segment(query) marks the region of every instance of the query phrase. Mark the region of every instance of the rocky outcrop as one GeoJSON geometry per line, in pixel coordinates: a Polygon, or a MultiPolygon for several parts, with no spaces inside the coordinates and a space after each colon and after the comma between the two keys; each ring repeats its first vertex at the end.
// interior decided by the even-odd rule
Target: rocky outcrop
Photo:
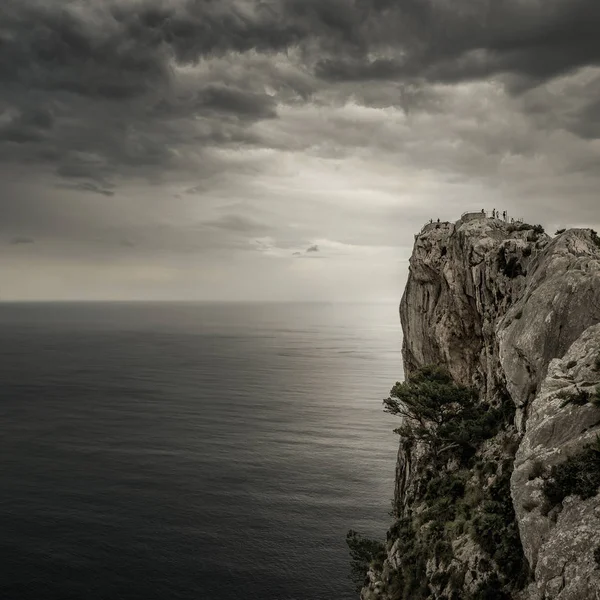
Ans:
{"type": "Polygon", "coordinates": [[[405,373],[425,364],[439,364],[447,367],[457,382],[473,385],[483,391],[488,401],[493,401],[505,387],[502,373],[497,368],[498,360],[497,327],[505,312],[521,297],[528,280],[527,276],[535,264],[539,254],[550,242],[548,235],[529,229],[519,229],[498,219],[481,218],[458,222],[429,225],[417,236],[410,264],[410,274],[400,308],[401,323],[404,335],[403,353],[405,373]]]}
{"type": "Polygon", "coordinates": [[[600,255],[596,237],[588,230],[570,230],[557,237],[535,258],[519,299],[511,308],[499,325],[498,332],[500,367],[505,374],[507,389],[518,407],[527,407],[539,389],[552,359],[562,357],[585,329],[600,322],[600,255]]]}
{"type": "Polygon", "coordinates": [[[512,477],[512,493],[524,552],[534,571],[535,583],[530,589],[530,597],[537,599],[554,598],[567,600],[600,598],[600,565],[595,561],[594,552],[600,545],[600,497],[596,496],[584,500],[573,494],[564,499],[561,506],[549,511],[543,493],[544,481],[553,465],[563,463],[567,457],[577,455],[589,444],[594,444],[600,431],[600,409],[589,401],[581,404],[568,399],[577,399],[582,391],[592,398],[600,381],[600,325],[594,325],[585,330],[562,358],[552,360],[545,378],[529,409],[525,433],[516,456],[515,467],[512,477]]]}
{"type": "MultiPolygon", "coordinates": [[[[408,281],[400,308],[405,373],[409,375],[425,365],[439,365],[448,370],[457,384],[477,389],[481,402],[493,409],[514,404],[514,413],[498,433],[481,445],[470,464],[485,465],[490,477],[453,471],[448,464],[449,477],[464,477],[467,492],[480,486],[490,503],[501,488],[512,494],[514,517],[525,559],[530,566],[529,579],[515,582],[490,557],[469,531],[459,531],[453,539],[451,557],[442,571],[439,560],[428,560],[424,574],[430,583],[427,594],[417,597],[446,598],[519,598],[533,600],[600,598],[600,567],[593,553],[600,544],[600,494],[584,499],[572,494],[549,510],[544,499],[544,484],[553,474],[552,467],[583,451],[600,433],[600,408],[592,401],[582,403],[581,398],[593,398],[600,376],[600,240],[593,230],[569,230],[551,239],[539,226],[509,223],[474,212],[455,223],[434,223],[425,226],[415,240],[408,281]],[[459,580],[450,586],[446,576],[459,580]],[[585,394],[570,402],[582,389],[585,394]]],[[[395,504],[398,522],[426,509],[415,492],[422,484],[426,465],[418,446],[401,443],[396,474],[395,504]]],[[[394,582],[402,562],[403,549],[394,526],[388,536],[388,557],[381,569],[372,569],[361,597],[365,600],[378,600],[404,598],[394,582]]],[[[467,530],[485,522],[484,509],[472,509],[474,523],[466,522],[467,530]]]]}

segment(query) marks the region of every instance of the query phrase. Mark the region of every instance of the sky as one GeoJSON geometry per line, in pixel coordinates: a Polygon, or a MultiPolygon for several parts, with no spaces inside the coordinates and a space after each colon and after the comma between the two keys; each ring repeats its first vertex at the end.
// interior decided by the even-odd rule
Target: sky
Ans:
{"type": "Polygon", "coordinates": [[[2,0],[0,4],[0,300],[192,300],[397,301],[402,293],[415,234],[428,219],[457,220],[465,210],[498,209],[553,230],[568,226],[600,227],[600,2],[596,0],[2,0]]]}

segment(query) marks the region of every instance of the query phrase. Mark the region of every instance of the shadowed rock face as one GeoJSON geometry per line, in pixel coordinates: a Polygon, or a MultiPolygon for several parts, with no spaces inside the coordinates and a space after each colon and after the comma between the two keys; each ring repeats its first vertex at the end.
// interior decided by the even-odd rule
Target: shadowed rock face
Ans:
{"type": "MultiPolygon", "coordinates": [[[[600,598],[600,571],[592,554],[600,542],[600,495],[584,500],[572,495],[546,517],[542,513],[542,477],[530,478],[532,465],[548,476],[551,466],[578,452],[600,432],[600,409],[592,405],[567,405],[555,395],[562,389],[594,389],[600,382],[600,324],[600,250],[597,236],[590,230],[570,230],[554,238],[526,226],[520,230],[500,220],[472,215],[455,223],[428,224],[416,237],[407,285],[399,309],[404,336],[403,355],[405,373],[433,363],[447,368],[457,383],[477,387],[482,401],[494,406],[510,397],[518,409],[514,432],[521,440],[515,459],[510,487],[522,544],[536,581],[514,597],[534,600],[580,600],[600,598]]],[[[409,510],[411,483],[419,474],[418,456],[407,454],[401,446],[397,468],[396,505],[402,510],[409,510]]],[[[376,573],[369,573],[371,583],[363,591],[362,598],[390,598],[376,573]]],[[[389,549],[388,574],[392,572],[400,551],[396,544],[389,549]]]]}

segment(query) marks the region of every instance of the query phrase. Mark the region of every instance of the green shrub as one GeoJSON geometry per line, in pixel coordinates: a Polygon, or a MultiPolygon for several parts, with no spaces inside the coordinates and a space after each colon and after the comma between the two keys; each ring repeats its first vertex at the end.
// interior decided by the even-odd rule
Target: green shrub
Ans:
{"type": "Polygon", "coordinates": [[[460,596],[457,594],[461,591],[464,584],[466,573],[465,571],[456,568],[451,571],[450,576],[450,587],[452,590],[452,600],[457,597],[457,600],[460,600],[460,596]]]}
{"type": "Polygon", "coordinates": [[[533,232],[539,235],[544,234],[545,230],[543,226],[539,224],[532,225],[525,223],[513,223],[508,226],[507,230],[509,232],[522,231],[526,231],[533,230],[533,232]]]}
{"type": "Polygon", "coordinates": [[[437,562],[447,564],[452,560],[453,556],[452,546],[448,541],[440,539],[435,544],[433,550],[433,554],[437,562]]]}
{"type": "Polygon", "coordinates": [[[594,558],[598,569],[600,569],[600,545],[596,547],[596,548],[594,551],[594,558]]]}
{"type": "Polygon", "coordinates": [[[525,231],[532,229],[532,226],[528,224],[524,223],[511,223],[507,228],[508,232],[525,231]]]}
{"type": "Polygon", "coordinates": [[[553,467],[549,477],[544,483],[543,490],[546,500],[544,510],[546,514],[554,507],[561,504],[568,495],[576,495],[583,499],[592,498],[600,488],[600,435],[595,442],[586,446],[581,452],[570,457],[565,461],[553,467]]]}
{"type": "Polygon", "coordinates": [[[515,314],[515,320],[519,320],[521,319],[523,315],[523,311],[521,310],[515,314]]]}
{"type": "Polygon", "coordinates": [[[544,472],[544,466],[542,462],[538,460],[534,460],[532,464],[531,468],[528,475],[528,480],[531,481],[535,479],[543,476],[544,472]]]}
{"type": "Polygon", "coordinates": [[[491,475],[495,475],[497,471],[497,466],[495,462],[491,461],[488,461],[483,463],[482,469],[482,473],[487,476],[491,475]]]}
{"type": "MultiPolygon", "coordinates": [[[[495,407],[482,403],[473,389],[456,384],[448,372],[432,365],[411,373],[403,383],[396,383],[384,403],[385,410],[404,419],[397,431],[402,437],[402,442],[407,453],[418,443],[425,454],[418,459],[418,470],[407,502],[410,509],[388,531],[387,545],[397,543],[399,565],[385,585],[387,596],[399,600],[424,600],[432,597],[433,589],[440,593],[444,590],[446,600],[461,600],[465,598],[464,582],[466,570],[453,561],[453,543],[459,536],[471,535],[489,557],[490,581],[481,586],[480,598],[507,598],[504,590],[522,589],[523,583],[523,565],[527,566],[518,535],[509,487],[513,458],[485,460],[480,453],[484,443],[514,421],[515,406],[509,395],[498,390],[501,400],[495,407]],[[435,575],[428,581],[426,566],[432,559],[437,565],[435,575]],[[493,580],[492,564],[498,565],[500,577],[493,580]]],[[[501,445],[502,456],[512,456],[517,447],[501,445]]],[[[362,559],[360,574],[364,576],[366,562],[362,559]]]]}
{"type": "MultiPolygon", "coordinates": [[[[388,540],[399,540],[399,556],[400,566],[393,574],[392,580],[388,586],[388,595],[399,600],[424,600],[431,597],[430,583],[426,571],[426,563],[433,553],[433,546],[425,545],[419,540],[411,519],[405,517],[396,521],[388,533],[388,540]]],[[[442,547],[438,545],[438,552],[442,552],[442,547]]]]}
{"type": "Polygon", "coordinates": [[[567,230],[564,228],[560,228],[562,229],[558,229],[555,233],[555,235],[559,235],[565,232],[567,230]]]}
{"type": "Polygon", "coordinates": [[[507,263],[504,269],[504,273],[507,277],[512,278],[516,278],[516,277],[524,275],[524,272],[520,263],[517,257],[511,257],[507,263]]]}
{"type": "Polygon", "coordinates": [[[364,584],[367,571],[371,564],[382,565],[386,555],[384,544],[375,540],[366,538],[354,530],[349,530],[346,537],[346,542],[349,548],[351,559],[351,578],[356,585],[357,592],[361,589],[364,584]]]}
{"type": "Polygon", "coordinates": [[[499,270],[503,272],[505,276],[506,276],[512,279],[525,274],[519,260],[516,256],[512,256],[507,261],[506,252],[506,248],[500,248],[498,255],[498,262],[499,270]]]}
{"type": "Polygon", "coordinates": [[[441,472],[441,474],[433,478],[428,482],[424,498],[424,500],[433,502],[437,501],[441,498],[447,497],[450,501],[454,501],[464,496],[466,479],[468,475],[466,471],[455,473],[449,473],[441,472]]]}
{"type": "Polygon", "coordinates": [[[480,584],[473,594],[470,600],[511,600],[512,595],[504,590],[502,585],[497,576],[494,574],[484,582],[480,584]]]}
{"type": "Polygon", "coordinates": [[[597,247],[600,247],[600,238],[595,230],[592,229],[591,232],[591,238],[594,243],[597,247]]]}
{"type": "Polygon", "coordinates": [[[473,519],[473,538],[495,561],[500,571],[508,581],[515,582],[517,586],[523,586],[528,574],[528,565],[523,553],[510,492],[510,478],[511,468],[507,470],[499,477],[489,489],[489,499],[483,503],[483,511],[473,519]]]}
{"type": "Polygon", "coordinates": [[[474,389],[455,384],[447,371],[434,366],[429,366],[421,369],[410,375],[405,382],[398,382],[392,389],[388,398],[384,400],[384,411],[404,418],[404,423],[395,431],[409,442],[418,441],[425,443],[432,453],[435,459],[450,452],[464,462],[472,456],[481,442],[494,436],[515,411],[511,401],[498,407],[489,407],[480,403],[474,389]]]}
{"type": "Polygon", "coordinates": [[[583,406],[590,402],[592,398],[591,392],[577,388],[576,392],[560,391],[557,397],[564,400],[561,405],[561,409],[569,404],[573,404],[577,406],[583,406]]]}

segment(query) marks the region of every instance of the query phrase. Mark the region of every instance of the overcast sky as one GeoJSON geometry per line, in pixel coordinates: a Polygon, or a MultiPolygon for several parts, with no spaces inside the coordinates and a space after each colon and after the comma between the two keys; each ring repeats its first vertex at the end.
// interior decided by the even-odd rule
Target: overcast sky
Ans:
{"type": "Polygon", "coordinates": [[[398,300],[403,289],[414,235],[429,218],[454,220],[467,209],[496,208],[553,230],[566,226],[600,226],[600,1],[590,0],[0,0],[0,299],[398,300]]]}

